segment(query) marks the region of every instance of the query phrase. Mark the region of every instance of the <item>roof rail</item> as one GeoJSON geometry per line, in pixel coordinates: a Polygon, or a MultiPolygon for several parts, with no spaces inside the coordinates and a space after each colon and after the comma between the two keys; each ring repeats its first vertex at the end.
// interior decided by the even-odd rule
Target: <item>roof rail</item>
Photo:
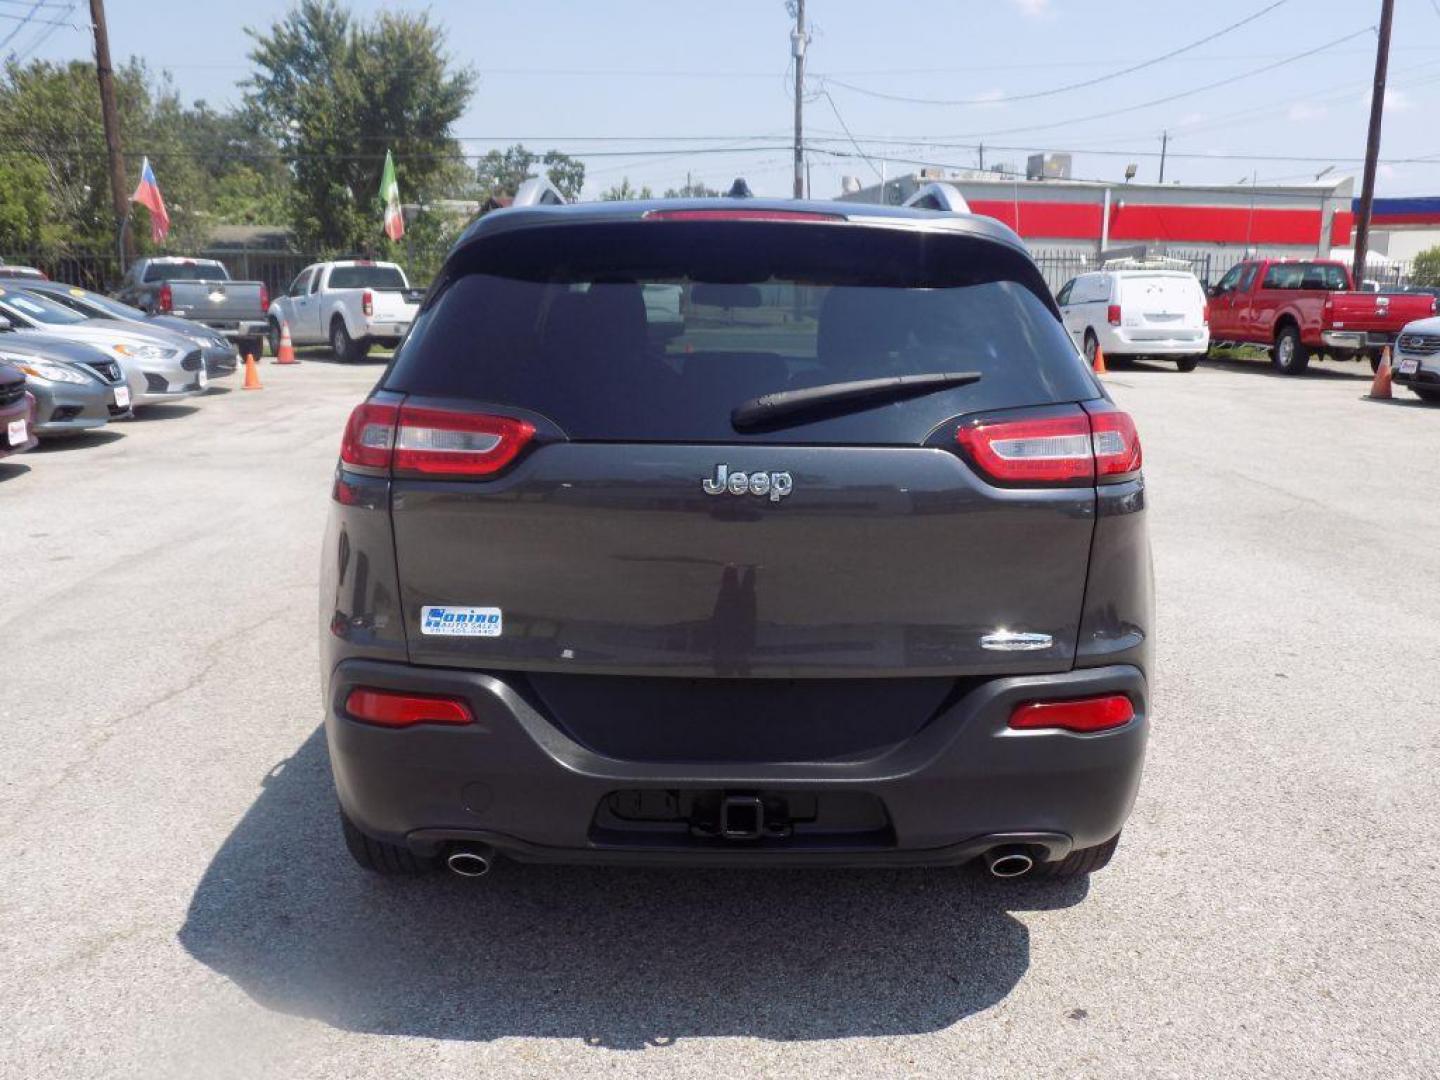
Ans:
{"type": "Polygon", "coordinates": [[[564,205],[567,201],[562,193],[545,177],[530,177],[523,181],[518,187],[512,203],[512,207],[543,205],[564,205]]]}
{"type": "Polygon", "coordinates": [[[947,183],[931,182],[922,186],[903,202],[902,206],[916,208],[967,214],[971,212],[968,203],[956,187],[947,183]]]}

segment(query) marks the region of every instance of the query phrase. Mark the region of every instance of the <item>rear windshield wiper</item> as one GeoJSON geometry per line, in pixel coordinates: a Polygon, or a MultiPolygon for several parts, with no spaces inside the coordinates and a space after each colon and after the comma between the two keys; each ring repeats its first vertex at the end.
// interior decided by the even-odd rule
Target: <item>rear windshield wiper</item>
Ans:
{"type": "Polygon", "coordinates": [[[763,395],[743,402],[731,411],[731,425],[738,431],[775,426],[805,418],[813,419],[868,408],[878,404],[920,396],[945,389],[969,385],[982,380],[979,371],[923,374],[833,383],[763,395]]]}

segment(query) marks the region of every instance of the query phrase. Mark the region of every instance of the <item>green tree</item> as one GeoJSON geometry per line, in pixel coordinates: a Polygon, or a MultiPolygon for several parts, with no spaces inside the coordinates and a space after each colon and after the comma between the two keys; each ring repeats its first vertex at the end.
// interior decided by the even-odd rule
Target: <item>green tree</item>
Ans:
{"type": "Polygon", "coordinates": [[[1440,245],[1425,250],[1416,255],[1412,262],[1410,278],[1413,284],[1428,286],[1440,286],[1440,245]]]}
{"type": "Polygon", "coordinates": [[[601,193],[600,198],[605,201],[621,201],[653,198],[652,190],[648,186],[637,189],[630,183],[628,177],[624,177],[620,183],[612,186],[601,193]]]}
{"type": "MultiPolygon", "coordinates": [[[[93,65],[85,62],[53,63],[36,61],[26,65],[8,63],[0,80],[0,150],[11,162],[7,177],[18,186],[4,189],[4,201],[25,203],[42,216],[31,231],[46,247],[114,250],[115,234],[106,151],[101,125],[98,89],[93,65]],[[36,168],[14,168],[14,160],[25,161],[36,168]],[[24,185],[42,185],[43,197],[24,185]]],[[[200,242],[207,228],[206,207],[210,180],[197,153],[187,144],[183,120],[188,114],[166,78],[153,78],[142,62],[132,59],[115,71],[116,98],[126,162],[126,189],[137,182],[142,154],[151,158],[173,222],[168,246],[185,247],[200,242]]],[[[149,247],[149,212],[131,204],[132,230],[142,251],[149,247]]]]}
{"type": "Polygon", "coordinates": [[[710,188],[700,180],[693,180],[687,175],[686,183],[678,188],[669,188],[664,193],[663,198],[711,198],[720,197],[723,193],[717,189],[710,188]]]}
{"type": "Polygon", "coordinates": [[[444,32],[427,14],[383,12],[367,23],[358,22],[335,0],[304,0],[266,32],[246,30],[256,44],[250,55],[257,70],[247,84],[246,102],[252,118],[294,163],[290,202],[291,226],[302,244],[328,251],[374,248],[381,238],[382,207],[378,195],[386,148],[393,150],[400,189],[405,202],[423,201],[454,192],[466,179],[460,150],[450,131],[470,100],[476,79],[473,69],[455,66],[442,46],[444,32]]]}
{"type": "Polygon", "coordinates": [[[503,150],[491,150],[480,159],[474,172],[479,198],[484,199],[503,195],[513,196],[522,182],[529,177],[537,174],[539,166],[543,165],[546,176],[569,202],[579,198],[585,177],[585,166],[583,161],[555,150],[550,150],[541,155],[531,151],[522,144],[515,144],[503,150]]]}

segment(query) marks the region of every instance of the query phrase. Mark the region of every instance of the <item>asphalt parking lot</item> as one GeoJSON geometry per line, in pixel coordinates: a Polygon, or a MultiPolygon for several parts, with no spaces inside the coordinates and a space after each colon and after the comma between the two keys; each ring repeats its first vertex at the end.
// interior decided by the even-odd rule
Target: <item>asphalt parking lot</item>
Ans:
{"type": "Polygon", "coordinates": [[[1325,362],[1304,379],[1274,377],[1260,362],[1218,362],[1186,376],[1158,363],[1113,371],[1107,382],[1144,437],[1157,577],[1159,654],[1155,734],[1139,803],[1113,866],[1087,884],[993,883],[965,871],[726,873],[504,867],[484,880],[379,881],[354,868],[340,843],[319,723],[315,584],[330,475],[344,418],[382,368],[306,360],[299,368],[263,367],[264,392],[224,391],[0,464],[0,763],[0,1075],[17,1077],[610,1075],[1419,1076],[1440,1074],[1439,903],[1440,560],[1439,411],[1398,390],[1394,403],[1365,402],[1369,369],[1325,362]]]}

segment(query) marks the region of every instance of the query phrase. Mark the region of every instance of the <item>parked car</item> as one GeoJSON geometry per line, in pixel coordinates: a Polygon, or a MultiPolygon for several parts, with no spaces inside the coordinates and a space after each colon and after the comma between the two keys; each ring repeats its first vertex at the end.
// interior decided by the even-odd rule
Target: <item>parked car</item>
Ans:
{"type": "Polygon", "coordinates": [[[1210,292],[1210,325],[1212,342],[1269,346],[1274,367],[1285,375],[1305,372],[1313,352],[1326,352],[1339,358],[1367,357],[1376,368],[1384,345],[1393,345],[1402,327],[1413,320],[1435,314],[1435,298],[1421,294],[1361,292],[1353,289],[1349,268],[1334,260],[1245,260],[1230,269],[1210,292]]]}
{"type": "Polygon", "coordinates": [[[300,346],[329,343],[336,358],[344,363],[363,359],[372,346],[395,347],[408,331],[425,291],[411,288],[402,268],[393,263],[358,260],[318,263],[301,270],[284,295],[277,297],[269,307],[268,322],[272,352],[278,352],[282,321],[289,324],[293,344],[300,346]]]}
{"type": "Polygon", "coordinates": [[[1440,404],[1440,316],[1408,323],[1398,337],[1394,356],[1393,381],[1410,389],[1424,401],[1440,404]]]}
{"type": "Polygon", "coordinates": [[[0,459],[33,448],[38,440],[33,429],[35,413],[35,399],[27,389],[27,380],[24,373],[0,360],[0,459]]]}
{"type": "Polygon", "coordinates": [[[151,257],[136,260],[128,269],[114,298],[150,314],[173,315],[205,326],[234,343],[240,356],[253,355],[258,359],[263,355],[264,336],[269,299],[267,286],[261,281],[233,281],[220,261],[174,257],[151,257]]]}
{"type": "Polygon", "coordinates": [[[18,290],[0,288],[0,331],[14,329],[95,346],[114,358],[124,371],[134,407],[199,395],[209,386],[201,350],[186,339],[159,328],[144,328],[132,323],[107,320],[87,320],[83,315],[47,298],[18,290]]]}
{"type": "Polygon", "coordinates": [[[1143,268],[1111,268],[1079,275],[1063,286],[1056,299],[1067,332],[1093,368],[1097,347],[1108,357],[1174,359],[1178,371],[1191,372],[1209,349],[1206,297],[1198,278],[1187,269],[1143,268]]]}
{"type": "Polygon", "coordinates": [[[101,319],[137,323],[146,328],[167,330],[182,335],[202,349],[208,375],[211,379],[233,375],[239,362],[236,347],[223,336],[193,321],[166,315],[150,315],[139,309],[99,293],[58,282],[28,283],[23,286],[26,292],[37,293],[69,307],[90,319],[101,319]]]}
{"type": "Polygon", "coordinates": [[[483,872],[497,853],[536,861],[844,865],[952,864],[982,858],[995,876],[1087,874],[1109,861],[1137,790],[1149,723],[1151,579],[1139,437],[1068,340],[1049,290],[1019,237],[989,217],[862,204],[736,198],[512,208],[485,215],[454,246],[399,355],[347,423],[336,473],[321,575],[322,658],[330,755],[350,853],[376,872],[483,872]],[[649,336],[645,287],[680,285],[685,327],[666,342],[649,336]]]}
{"type": "Polygon", "coordinates": [[[0,279],[7,279],[31,281],[44,281],[49,279],[42,271],[33,267],[7,264],[0,260],[0,279]]]}
{"type": "Polygon", "coordinates": [[[41,437],[76,434],[101,427],[112,420],[127,419],[133,416],[130,390],[119,363],[93,347],[64,341],[48,336],[19,332],[0,335],[0,361],[14,366],[27,377],[27,387],[36,399],[34,430],[41,437]]]}

